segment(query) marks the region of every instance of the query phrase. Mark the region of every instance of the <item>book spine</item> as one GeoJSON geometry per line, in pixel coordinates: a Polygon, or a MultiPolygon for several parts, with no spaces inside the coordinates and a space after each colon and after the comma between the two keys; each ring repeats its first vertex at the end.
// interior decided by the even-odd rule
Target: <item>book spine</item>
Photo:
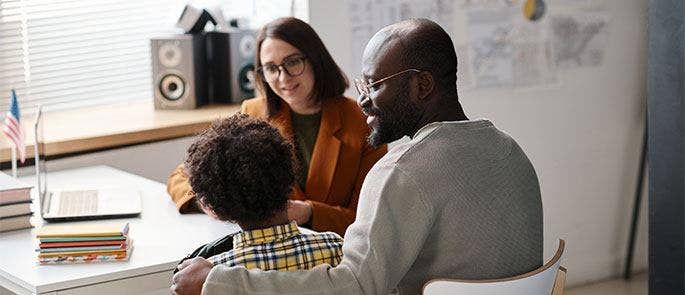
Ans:
{"type": "Polygon", "coordinates": [[[30,228],[32,226],[30,222],[31,214],[28,214],[20,216],[10,217],[0,219],[0,232],[30,228]]]}
{"type": "Polygon", "coordinates": [[[8,221],[11,219],[23,219],[20,217],[24,217],[29,218],[32,216],[32,212],[27,212],[29,213],[26,213],[18,215],[4,217],[0,217],[0,220],[7,221],[8,221]]]}
{"type": "Polygon", "coordinates": [[[98,246],[76,247],[69,247],[47,248],[39,248],[35,250],[41,253],[64,252],[89,251],[108,251],[122,249],[126,249],[126,244],[122,245],[112,245],[98,246]]]}
{"type": "Polygon", "coordinates": [[[119,237],[127,235],[121,232],[108,232],[104,233],[88,232],[82,233],[66,233],[44,234],[38,234],[36,237],[40,239],[47,238],[67,238],[80,237],[84,238],[91,237],[119,237]]]}
{"type": "Polygon", "coordinates": [[[64,264],[87,263],[103,262],[114,261],[126,261],[130,258],[132,247],[129,247],[125,252],[113,254],[90,254],[74,256],[66,256],[44,257],[38,257],[38,263],[43,265],[44,264],[64,264]]]}
{"type": "Polygon", "coordinates": [[[115,240],[111,241],[106,240],[102,241],[94,241],[72,242],[42,242],[39,244],[39,248],[44,249],[48,248],[71,247],[77,247],[100,246],[114,246],[112,245],[122,246],[126,244],[126,240],[115,240]]]}
{"type": "Polygon", "coordinates": [[[126,236],[128,232],[128,222],[112,222],[114,223],[102,224],[91,223],[76,225],[49,225],[41,227],[35,236],[40,239],[47,238],[62,238],[85,237],[96,237],[119,236],[126,236]]]}
{"type": "Polygon", "coordinates": [[[53,238],[41,238],[38,240],[42,243],[61,242],[70,242],[93,241],[119,241],[126,240],[127,236],[112,236],[108,237],[75,237],[53,238]]]}
{"type": "Polygon", "coordinates": [[[123,255],[95,255],[73,256],[65,256],[46,258],[40,258],[39,261],[40,264],[62,264],[85,263],[103,262],[112,261],[123,261],[128,260],[129,256],[127,253],[123,255]]]}
{"type": "Polygon", "coordinates": [[[31,213],[31,210],[30,205],[31,205],[30,201],[28,202],[16,203],[9,205],[0,205],[0,218],[5,218],[9,217],[18,216],[31,213]]]}
{"type": "Polygon", "coordinates": [[[121,254],[126,252],[126,249],[118,249],[116,250],[108,250],[86,251],[59,252],[41,253],[37,256],[40,258],[61,257],[73,256],[71,257],[90,255],[116,255],[121,254]]]}
{"type": "Polygon", "coordinates": [[[4,191],[0,191],[0,204],[13,203],[21,201],[26,201],[30,200],[30,187],[25,189],[10,190],[4,191]]]}

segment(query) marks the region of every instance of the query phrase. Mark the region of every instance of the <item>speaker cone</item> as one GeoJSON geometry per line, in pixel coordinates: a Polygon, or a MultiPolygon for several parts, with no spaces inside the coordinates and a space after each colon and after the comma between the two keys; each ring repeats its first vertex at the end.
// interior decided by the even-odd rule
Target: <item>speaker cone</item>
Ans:
{"type": "Polygon", "coordinates": [[[168,68],[173,68],[179,65],[183,57],[181,48],[179,46],[178,41],[174,42],[169,42],[165,43],[160,46],[158,54],[159,62],[163,65],[168,68]]]}
{"type": "Polygon", "coordinates": [[[254,69],[254,65],[251,63],[243,65],[238,75],[238,83],[241,91],[251,93],[255,90],[254,77],[255,74],[254,69]]]}
{"type": "Polygon", "coordinates": [[[164,98],[174,101],[180,99],[184,94],[186,89],[185,84],[183,79],[177,75],[173,74],[168,74],[161,79],[159,87],[160,88],[160,92],[164,98]]]}

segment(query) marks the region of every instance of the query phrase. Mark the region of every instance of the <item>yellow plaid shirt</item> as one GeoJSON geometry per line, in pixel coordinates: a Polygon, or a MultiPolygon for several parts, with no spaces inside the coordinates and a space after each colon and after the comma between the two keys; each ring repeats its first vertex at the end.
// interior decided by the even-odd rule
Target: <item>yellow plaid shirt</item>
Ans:
{"type": "Polygon", "coordinates": [[[215,265],[224,264],[231,266],[243,266],[249,269],[255,268],[265,270],[289,271],[294,270],[310,269],[319,264],[328,264],[332,266],[337,266],[342,258],[342,249],[343,239],[337,234],[332,232],[301,234],[295,221],[289,223],[261,229],[245,231],[236,234],[233,239],[233,249],[229,251],[213,256],[207,259],[215,265]]]}

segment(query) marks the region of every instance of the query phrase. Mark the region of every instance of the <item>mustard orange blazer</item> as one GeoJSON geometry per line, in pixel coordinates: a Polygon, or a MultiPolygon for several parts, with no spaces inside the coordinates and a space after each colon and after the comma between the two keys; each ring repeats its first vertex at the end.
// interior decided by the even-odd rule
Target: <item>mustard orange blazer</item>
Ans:
{"type": "MultiPolygon", "coordinates": [[[[375,147],[368,144],[366,140],[369,130],[364,116],[354,100],[341,96],[324,102],[319,130],[313,151],[304,192],[297,184],[289,198],[295,200],[307,200],[312,204],[313,212],[310,222],[314,231],[333,231],[343,236],[345,230],[355,219],[360,189],[366,175],[371,168],[387,151],[387,145],[375,147]]],[[[267,120],[266,115],[266,98],[254,98],[242,102],[241,112],[266,120],[279,129],[280,133],[292,142],[293,134],[290,109],[286,103],[282,103],[279,112],[267,120]]],[[[167,190],[180,212],[185,213],[189,201],[195,197],[181,163],[172,173],[167,182],[167,190]]]]}

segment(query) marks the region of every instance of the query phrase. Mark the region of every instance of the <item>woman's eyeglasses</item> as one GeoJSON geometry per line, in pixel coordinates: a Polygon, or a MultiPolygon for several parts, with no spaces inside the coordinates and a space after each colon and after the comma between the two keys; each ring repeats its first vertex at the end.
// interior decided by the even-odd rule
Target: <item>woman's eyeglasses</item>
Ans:
{"type": "Polygon", "coordinates": [[[261,78],[268,82],[272,82],[278,79],[282,71],[291,77],[299,76],[304,72],[305,68],[305,64],[306,56],[294,56],[284,59],[280,65],[272,64],[267,64],[262,66],[257,69],[257,73],[261,76],[261,78]]]}

